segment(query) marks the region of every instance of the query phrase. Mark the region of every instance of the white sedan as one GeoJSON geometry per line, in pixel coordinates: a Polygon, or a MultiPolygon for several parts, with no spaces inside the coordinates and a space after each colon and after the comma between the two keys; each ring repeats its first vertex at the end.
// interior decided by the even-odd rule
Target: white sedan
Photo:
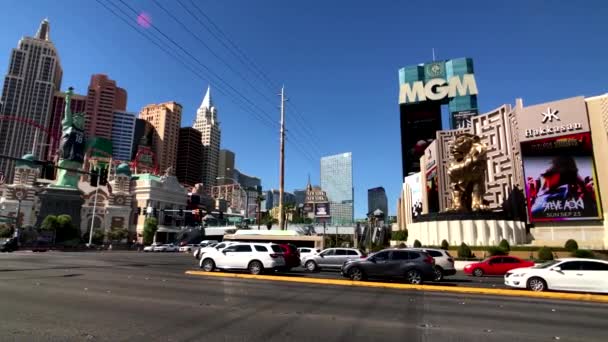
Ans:
{"type": "Polygon", "coordinates": [[[604,293],[608,293],[608,262],[600,260],[577,258],[565,258],[551,261],[529,268],[519,268],[508,271],[505,275],[504,280],[507,286],[518,288],[526,288],[533,291],[542,291],[551,290],[604,293]]]}
{"type": "Polygon", "coordinates": [[[160,246],[160,244],[156,243],[154,243],[152,244],[143,248],[143,252],[154,252],[156,247],[160,246]]]}
{"type": "Polygon", "coordinates": [[[197,244],[186,244],[188,245],[180,246],[179,248],[179,252],[191,252],[196,248],[200,246],[197,244]]]}
{"type": "Polygon", "coordinates": [[[164,244],[155,246],[153,250],[155,252],[176,252],[179,250],[178,246],[175,245],[171,243],[169,244],[164,244]]]}

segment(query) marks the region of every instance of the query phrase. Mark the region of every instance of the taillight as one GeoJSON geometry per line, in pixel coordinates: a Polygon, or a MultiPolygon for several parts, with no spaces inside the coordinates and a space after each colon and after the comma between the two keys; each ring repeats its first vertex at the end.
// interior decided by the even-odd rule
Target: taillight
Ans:
{"type": "Polygon", "coordinates": [[[448,258],[448,260],[450,263],[454,263],[454,259],[452,258],[448,258]]]}
{"type": "Polygon", "coordinates": [[[362,254],[363,255],[360,255],[361,260],[362,259],[366,258],[366,255],[362,254]]]}
{"type": "Polygon", "coordinates": [[[424,262],[428,263],[432,265],[434,265],[435,261],[434,258],[429,255],[427,255],[424,261],[424,262]]]}

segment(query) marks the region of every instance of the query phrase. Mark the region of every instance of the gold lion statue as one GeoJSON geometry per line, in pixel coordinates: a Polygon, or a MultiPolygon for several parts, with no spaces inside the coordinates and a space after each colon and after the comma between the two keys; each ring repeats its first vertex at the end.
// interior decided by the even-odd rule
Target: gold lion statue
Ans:
{"type": "Polygon", "coordinates": [[[487,167],[487,148],[485,144],[481,142],[480,137],[472,134],[465,133],[457,136],[450,150],[452,157],[448,170],[452,199],[452,206],[447,210],[462,212],[477,211],[488,210],[486,202],[482,199],[485,193],[485,175],[487,167]]]}

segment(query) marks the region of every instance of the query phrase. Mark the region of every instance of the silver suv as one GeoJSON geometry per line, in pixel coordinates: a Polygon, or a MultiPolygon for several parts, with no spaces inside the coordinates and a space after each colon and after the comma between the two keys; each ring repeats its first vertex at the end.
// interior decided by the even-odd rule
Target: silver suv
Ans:
{"type": "Polygon", "coordinates": [[[428,248],[408,248],[408,250],[417,250],[426,252],[434,258],[435,262],[435,276],[434,281],[440,281],[446,276],[450,276],[456,274],[456,270],[454,266],[454,258],[447,251],[442,249],[428,248]]]}
{"type": "Polygon", "coordinates": [[[319,271],[324,268],[340,269],[347,260],[363,258],[366,255],[361,251],[354,248],[329,248],[322,251],[320,254],[308,255],[302,258],[301,265],[309,272],[319,271]]]}

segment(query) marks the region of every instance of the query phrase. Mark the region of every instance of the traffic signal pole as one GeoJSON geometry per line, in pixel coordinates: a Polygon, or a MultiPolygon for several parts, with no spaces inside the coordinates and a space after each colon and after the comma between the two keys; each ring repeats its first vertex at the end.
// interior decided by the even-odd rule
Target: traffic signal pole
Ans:
{"type": "Polygon", "coordinates": [[[99,184],[97,184],[96,187],[94,199],[93,214],[92,212],[91,224],[89,240],[88,245],[90,246],[92,245],[93,233],[94,226],[94,222],[96,207],[99,184]]]}

